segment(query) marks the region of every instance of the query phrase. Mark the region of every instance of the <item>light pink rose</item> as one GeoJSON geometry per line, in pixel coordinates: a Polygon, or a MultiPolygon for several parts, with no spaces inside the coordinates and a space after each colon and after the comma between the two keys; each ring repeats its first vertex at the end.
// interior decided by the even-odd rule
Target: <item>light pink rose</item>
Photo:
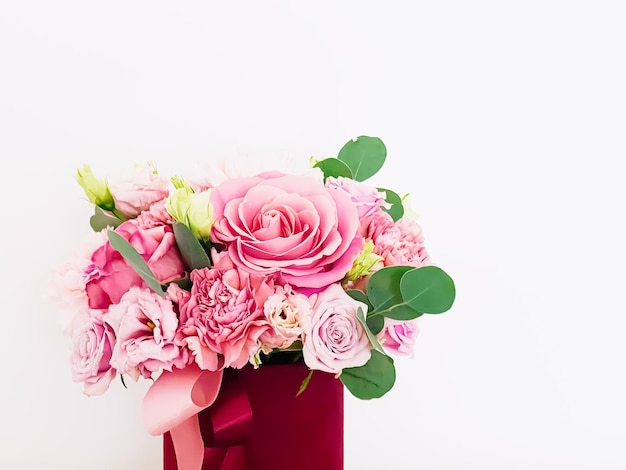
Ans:
{"type": "Polygon", "coordinates": [[[165,199],[152,204],[147,210],[142,211],[135,219],[132,219],[140,229],[147,229],[163,225],[172,225],[172,218],[165,206],[165,199]]]}
{"type": "Polygon", "coordinates": [[[192,286],[189,298],[180,295],[181,328],[177,340],[191,351],[199,368],[207,370],[217,370],[227,367],[242,368],[258,350],[260,345],[259,337],[269,328],[260,306],[273,290],[260,276],[255,279],[249,274],[235,267],[228,257],[223,256],[214,267],[193,270],[190,275],[192,286]]]}
{"type": "Polygon", "coordinates": [[[380,210],[370,220],[366,236],[374,242],[375,246],[374,253],[383,257],[384,266],[402,265],[418,267],[430,265],[430,258],[425,246],[421,228],[418,223],[407,217],[402,218],[395,222],[386,212],[380,210]]]}
{"type": "Polygon", "coordinates": [[[417,319],[406,321],[401,321],[385,318],[383,329],[378,333],[377,338],[385,350],[387,352],[394,355],[412,357],[413,351],[419,331],[417,319]]]}
{"type": "Polygon", "coordinates": [[[357,209],[359,218],[362,219],[368,217],[382,206],[386,205],[385,199],[386,195],[368,184],[344,177],[328,177],[326,181],[326,186],[330,188],[337,188],[347,193],[350,197],[353,203],[357,209]]]}
{"type": "Polygon", "coordinates": [[[112,305],[106,316],[106,320],[116,332],[117,341],[111,359],[111,364],[121,374],[127,374],[136,381],[141,376],[145,378],[151,377],[153,373],[165,370],[171,371],[175,367],[181,369],[187,365],[189,356],[188,351],[174,343],[179,322],[177,315],[173,308],[171,301],[158,295],[148,288],[134,287],[123,295],[119,303],[112,305]]]}
{"type": "Polygon", "coordinates": [[[288,347],[299,339],[304,330],[305,326],[309,322],[312,311],[312,307],[308,297],[302,294],[294,293],[290,285],[276,287],[276,292],[268,297],[263,306],[264,315],[270,325],[270,329],[261,335],[262,348],[265,353],[269,353],[273,348],[283,349],[288,347]]]}
{"type": "Polygon", "coordinates": [[[235,264],[253,274],[264,275],[281,272],[286,282],[299,287],[322,288],[342,279],[349,269],[362,247],[357,211],[348,194],[337,188],[324,188],[323,179],[311,176],[285,175],[281,173],[268,173],[253,177],[228,180],[213,190],[211,201],[216,219],[212,231],[212,241],[226,246],[235,264]]]}
{"type": "Polygon", "coordinates": [[[75,329],[72,341],[71,360],[72,381],[84,383],[84,393],[89,396],[102,394],[108,389],[111,382],[116,375],[116,371],[110,363],[115,342],[115,336],[112,328],[103,321],[101,315],[93,315],[85,318],[81,325],[75,329]]]}
{"type": "Polygon", "coordinates": [[[150,164],[145,165],[136,165],[108,178],[107,183],[115,204],[116,209],[129,218],[133,218],[143,211],[148,209],[152,204],[165,198],[168,194],[169,180],[157,173],[155,167],[150,164]]]}
{"type": "MultiPolygon", "coordinates": [[[[111,303],[117,303],[125,292],[132,286],[144,286],[144,282],[118,251],[113,248],[110,243],[106,243],[94,252],[91,258],[91,263],[84,272],[86,289],[89,301],[89,307],[95,309],[107,309],[111,303]]],[[[175,241],[174,235],[171,226],[158,226],[147,229],[141,229],[130,220],[119,225],[115,231],[130,243],[142,256],[158,280],[163,284],[183,277],[185,268],[175,241]]]]}
{"type": "Polygon", "coordinates": [[[368,306],[353,299],[337,284],[332,284],[323,291],[316,295],[311,321],[303,334],[303,353],[304,361],[310,369],[319,370],[331,373],[340,374],[343,369],[362,366],[371,358],[371,344],[363,327],[356,316],[359,306],[366,315],[368,306]]]}

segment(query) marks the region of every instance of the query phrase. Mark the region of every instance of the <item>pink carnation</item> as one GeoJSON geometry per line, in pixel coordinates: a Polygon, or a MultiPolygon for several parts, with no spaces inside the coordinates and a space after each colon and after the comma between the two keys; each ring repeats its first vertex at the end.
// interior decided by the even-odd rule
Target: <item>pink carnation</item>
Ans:
{"type": "Polygon", "coordinates": [[[383,330],[376,336],[386,352],[399,356],[412,356],[417,337],[419,333],[419,328],[417,324],[417,319],[406,321],[401,321],[385,318],[383,330]]]}
{"type": "Polygon", "coordinates": [[[172,225],[172,218],[165,207],[165,199],[152,204],[147,210],[140,213],[134,221],[140,229],[147,229],[163,225],[172,225]]]}
{"type": "Polygon", "coordinates": [[[325,188],[322,177],[286,175],[274,172],[253,177],[228,180],[213,190],[211,201],[214,209],[215,219],[211,235],[212,241],[227,246],[235,265],[253,274],[264,275],[281,272],[286,282],[296,287],[323,288],[342,279],[349,270],[362,247],[357,210],[347,193],[336,188],[325,188]]]}
{"type": "Polygon", "coordinates": [[[362,182],[357,181],[350,178],[340,177],[329,177],[326,181],[326,186],[330,188],[337,188],[347,193],[357,209],[359,218],[362,219],[368,217],[385,204],[385,193],[380,192],[377,188],[373,187],[362,182]]]}
{"type": "Polygon", "coordinates": [[[405,217],[394,222],[390,215],[380,209],[371,219],[367,228],[366,237],[371,239],[375,245],[374,252],[382,257],[385,266],[400,265],[419,267],[430,264],[430,258],[425,246],[421,227],[412,219],[405,217]]]}
{"type": "Polygon", "coordinates": [[[188,363],[188,353],[174,342],[178,325],[178,319],[171,302],[161,297],[148,288],[133,287],[123,295],[119,303],[111,306],[106,317],[108,323],[112,325],[116,332],[117,340],[110,363],[122,374],[128,374],[136,381],[140,375],[146,378],[152,377],[152,373],[164,370],[171,371],[173,367],[182,368],[188,363]]]}
{"type": "Polygon", "coordinates": [[[225,367],[242,368],[258,350],[260,345],[259,338],[269,327],[259,307],[273,290],[261,277],[255,277],[235,267],[227,256],[222,256],[219,262],[212,268],[205,268],[192,271],[190,275],[192,286],[190,296],[179,295],[182,327],[177,339],[192,352],[199,367],[206,370],[218,370],[225,367]]]}

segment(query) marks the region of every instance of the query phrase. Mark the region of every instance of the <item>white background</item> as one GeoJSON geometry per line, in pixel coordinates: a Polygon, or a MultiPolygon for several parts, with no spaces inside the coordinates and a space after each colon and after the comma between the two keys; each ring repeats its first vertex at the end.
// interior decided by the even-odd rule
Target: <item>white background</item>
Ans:
{"type": "Polygon", "coordinates": [[[160,438],[147,435],[139,411],[146,382],[132,383],[126,391],[117,380],[103,397],[86,398],[70,379],[65,340],[57,329],[54,311],[45,296],[48,275],[89,232],[90,209],[72,175],[85,162],[103,174],[133,160],[154,160],[163,174],[238,147],[286,151],[307,165],[309,156],[332,157],[347,140],[362,134],[381,137],[388,147],[388,163],[372,182],[411,194],[432,258],[457,281],[457,301],[449,313],[423,318],[414,359],[397,360],[398,378],[395,388],[381,400],[362,403],[346,395],[345,470],[626,469],[626,348],[624,190],[626,103],[626,17],[623,2],[595,1],[280,2],[272,1],[212,2],[113,1],[99,2],[56,0],[0,2],[0,200],[2,211],[0,339],[0,469],[151,470],[160,468],[160,438]]]}

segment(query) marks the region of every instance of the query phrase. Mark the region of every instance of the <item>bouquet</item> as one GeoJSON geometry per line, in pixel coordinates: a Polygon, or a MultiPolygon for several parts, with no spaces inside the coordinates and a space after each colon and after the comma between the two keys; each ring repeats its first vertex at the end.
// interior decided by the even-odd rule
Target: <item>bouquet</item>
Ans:
{"type": "Polygon", "coordinates": [[[261,368],[284,362],[304,362],[309,371],[296,393],[303,393],[314,372],[331,374],[359,399],[379,398],[392,389],[396,379],[393,356],[411,356],[418,332],[417,318],[425,314],[439,314],[451,309],[456,294],[452,278],[430,260],[421,229],[404,195],[365,183],[382,168],[387,156],[386,147],[378,137],[362,136],[347,142],[334,158],[310,159],[299,172],[265,171],[248,175],[229,176],[219,166],[204,174],[162,176],[154,163],[135,164],[116,175],[99,179],[86,164],[75,175],[95,211],[89,222],[95,235],[77,255],[54,273],[54,295],[61,301],[60,318],[71,345],[70,366],[73,381],[82,383],[85,395],[103,395],[114,379],[153,379],[155,388],[163,376],[173,379],[188,371],[209,375],[212,400],[218,393],[224,369],[261,368]]]}

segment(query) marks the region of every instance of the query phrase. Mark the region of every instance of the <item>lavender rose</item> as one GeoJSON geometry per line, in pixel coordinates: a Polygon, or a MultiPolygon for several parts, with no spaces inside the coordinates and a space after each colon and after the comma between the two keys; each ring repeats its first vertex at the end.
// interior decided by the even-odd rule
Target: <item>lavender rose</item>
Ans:
{"type": "Polygon", "coordinates": [[[309,324],[303,334],[303,354],[306,365],[312,369],[338,374],[345,368],[363,366],[371,356],[371,344],[363,327],[355,315],[359,307],[367,313],[367,305],[352,299],[339,284],[332,284],[328,288],[316,295],[312,316],[309,324]]]}
{"type": "Polygon", "coordinates": [[[323,179],[308,175],[297,176],[278,173],[266,173],[258,176],[228,180],[214,189],[211,200],[215,217],[211,238],[214,242],[225,245],[236,265],[253,274],[264,275],[281,272],[285,281],[296,287],[323,288],[342,279],[350,269],[354,260],[363,247],[360,234],[358,213],[349,195],[338,188],[324,188],[323,179]]]}
{"type": "Polygon", "coordinates": [[[108,388],[116,373],[110,362],[115,341],[115,336],[112,328],[103,321],[101,315],[92,315],[87,318],[74,332],[70,362],[71,363],[72,381],[84,383],[84,394],[90,396],[103,394],[108,388]]]}

